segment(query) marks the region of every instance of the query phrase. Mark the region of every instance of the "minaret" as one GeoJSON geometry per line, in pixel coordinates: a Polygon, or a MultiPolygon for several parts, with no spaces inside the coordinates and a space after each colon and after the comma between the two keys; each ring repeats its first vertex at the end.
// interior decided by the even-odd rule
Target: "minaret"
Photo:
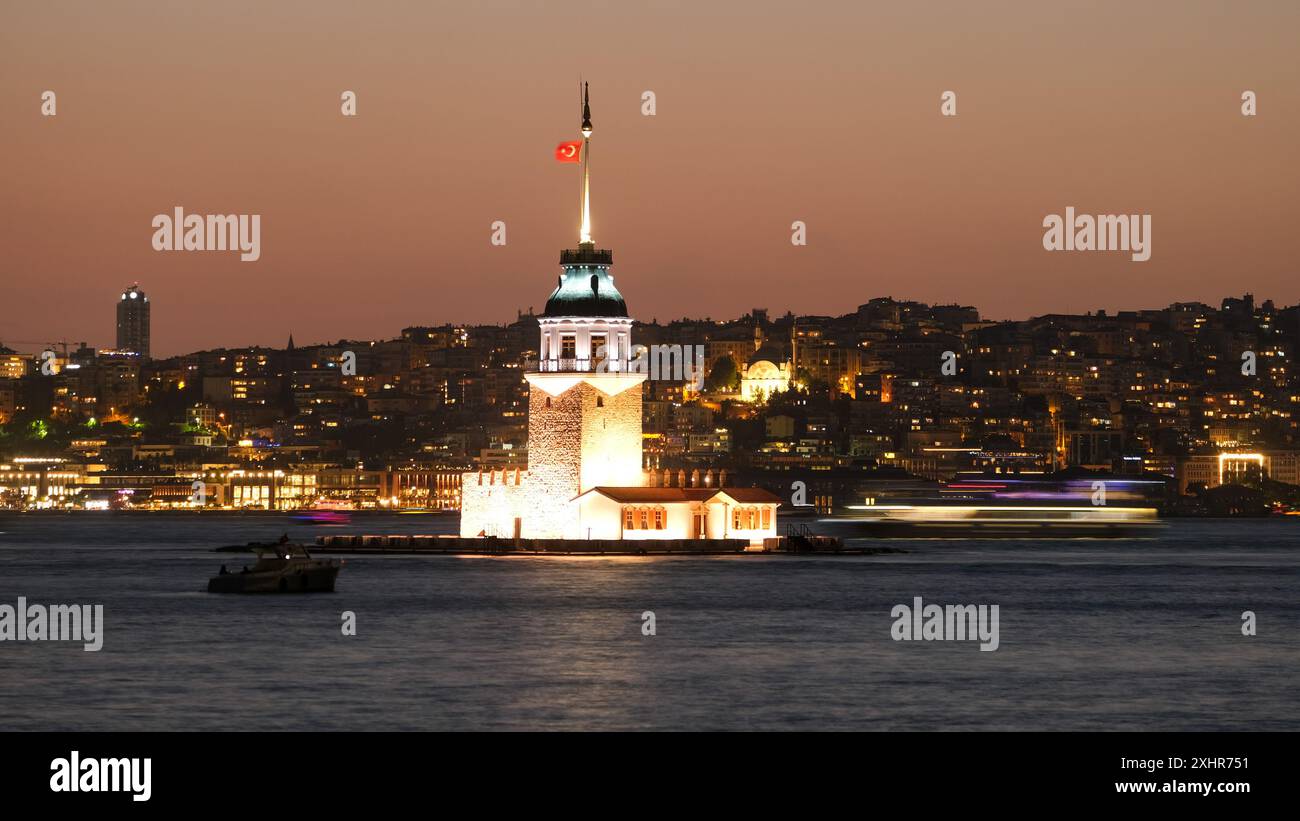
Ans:
{"type": "Polygon", "coordinates": [[[526,525],[526,538],[578,538],[576,506],[568,504],[579,495],[597,486],[639,486],[642,482],[642,373],[630,373],[632,320],[610,273],[613,251],[597,248],[592,240],[589,161],[592,130],[588,89],[584,83],[582,98],[583,172],[579,247],[561,251],[559,281],[539,319],[541,338],[538,370],[524,374],[530,384],[528,485],[534,512],[526,525]]]}

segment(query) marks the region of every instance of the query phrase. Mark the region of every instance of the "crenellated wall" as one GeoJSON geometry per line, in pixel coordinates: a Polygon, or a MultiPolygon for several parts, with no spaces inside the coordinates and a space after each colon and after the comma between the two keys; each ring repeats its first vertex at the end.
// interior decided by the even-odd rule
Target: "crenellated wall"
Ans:
{"type": "Polygon", "coordinates": [[[514,522],[518,517],[523,525],[527,522],[532,501],[529,497],[529,472],[515,469],[463,473],[461,486],[462,502],[460,533],[461,537],[488,536],[511,538],[515,535],[514,522]]]}

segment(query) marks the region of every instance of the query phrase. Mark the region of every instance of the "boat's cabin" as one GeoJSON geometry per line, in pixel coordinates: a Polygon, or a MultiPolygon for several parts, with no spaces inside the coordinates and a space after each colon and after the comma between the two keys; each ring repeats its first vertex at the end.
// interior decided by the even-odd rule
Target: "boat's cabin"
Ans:
{"type": "Polygon", "coordinates": [[[293,560],[310,560],[311,557],[306,548],[300,545],[282,544],[256,546],[253,551],[258,555],[258,565],[266,565],[287,562],[293,560]]]}

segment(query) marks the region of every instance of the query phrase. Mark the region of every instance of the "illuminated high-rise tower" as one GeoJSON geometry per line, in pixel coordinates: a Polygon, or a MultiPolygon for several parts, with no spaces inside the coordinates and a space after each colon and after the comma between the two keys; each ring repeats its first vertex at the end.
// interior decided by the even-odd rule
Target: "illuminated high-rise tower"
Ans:
{"type": "Polygon", "coordinates": [[[136,283],[122,292],[116,310],[116,348],[121,351],[129,351],[134,352],[147,359],[150,355],[150,304],[148,298],[136,283]]]}

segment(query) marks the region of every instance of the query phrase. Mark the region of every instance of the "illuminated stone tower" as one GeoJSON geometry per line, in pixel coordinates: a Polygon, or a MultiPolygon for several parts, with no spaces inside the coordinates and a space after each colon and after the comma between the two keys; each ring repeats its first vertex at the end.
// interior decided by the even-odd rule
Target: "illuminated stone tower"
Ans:
{"type": "Polygon", "coordinates": [[[584,87],[583,106],[583,172],[580,241],[577,248],[561,251],[560,263],[563,271],[540,319],[539,369],[524,375],[530,384],[528,483],[536,506],[524,528],[524,536],[578,538],[575,515],[566,503],[595,486],[638,486],[642,484],[642,373],[628,373],[633,322],[611,276],[612,251],[596,248],[592,240],[589,174],[591,128],[589,98],[584,87]]]}
{"type": "Polygon", "coordinates": [[[529,383],[528,470],[481,470],[461,475],[461,536],[586,539],[595,526],[618,533],[621,516],[582,523],[577,497],[595,487],[640,487],[642,483],[642,373],[631,371],[633,322],[611,276],[612,251],[596,248],[591,232],[589,156],[591,129],[589,99],[584,87],[582,98],[583,118],[581,223],[578,248],[561,251],[559,280],[540,319],[540,357],[536,369],[524,375],[529,383]]]}

